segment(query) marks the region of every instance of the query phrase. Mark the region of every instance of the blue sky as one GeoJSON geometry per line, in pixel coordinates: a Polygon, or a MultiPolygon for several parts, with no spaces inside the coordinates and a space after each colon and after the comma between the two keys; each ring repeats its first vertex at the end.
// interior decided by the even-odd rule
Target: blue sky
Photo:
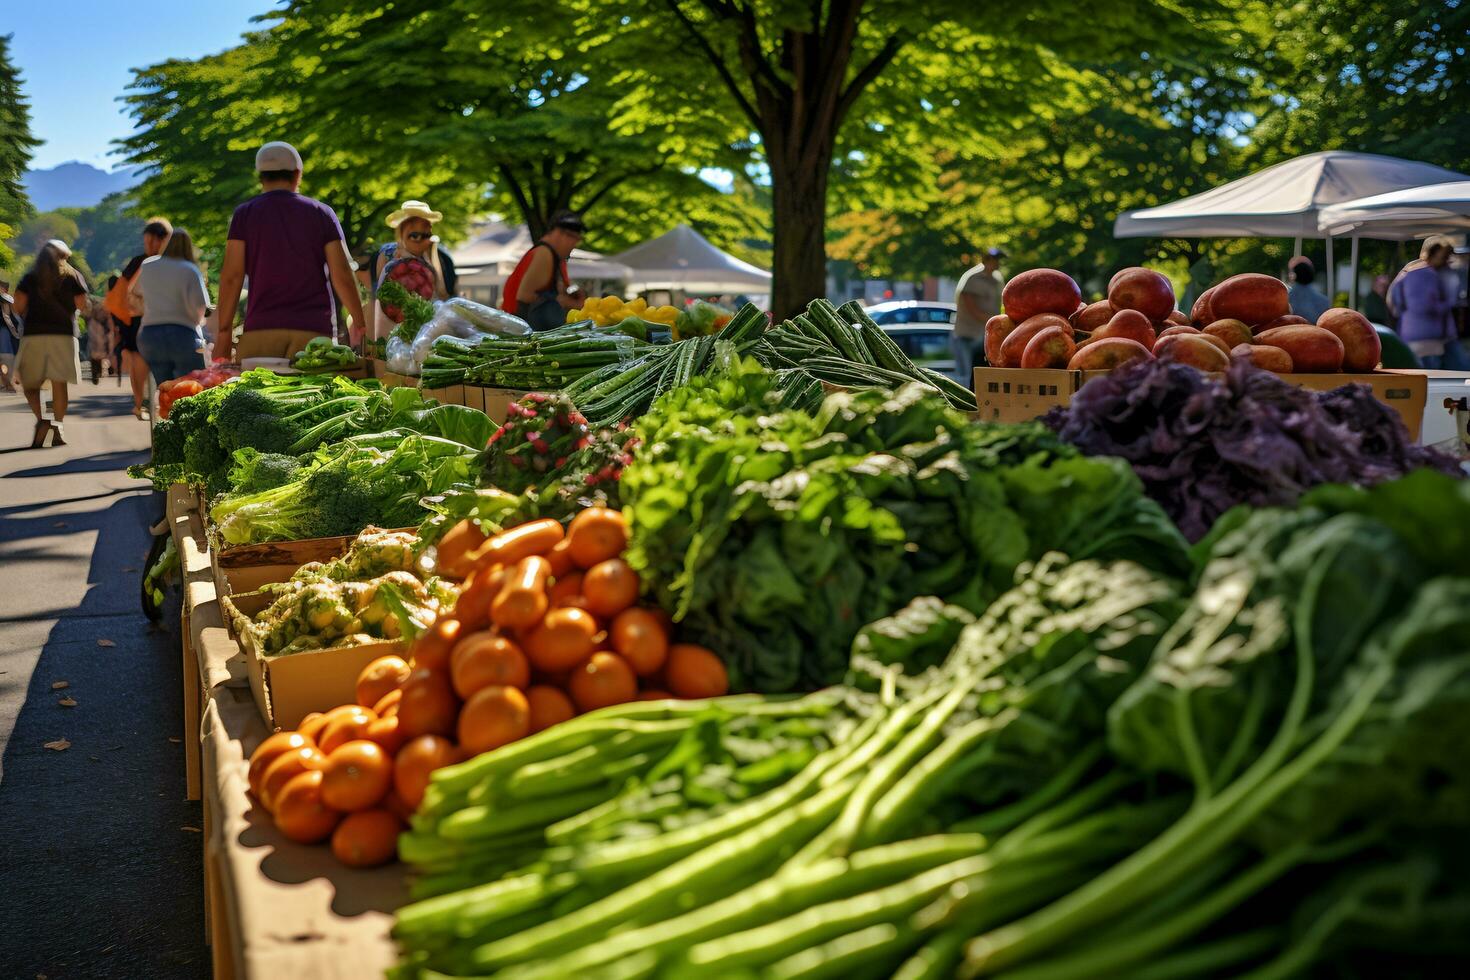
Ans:
{"type": "Polygon", "coordinates": [[[0,33],[12,34],[11,55],[21,71],[24,91],[30,101],[33,133],[45,143],[36,150],[31,166],[40,169],[75,159],[109,171],[120,162],[111,153],[110,141],[128,134],[132,127],[117,98],[132,80],[132,69],[176,57],[195,57],[229,48],[250,25],[251,18],[272,8],[272,0],[67,0],[0,0],[0,33]]]}

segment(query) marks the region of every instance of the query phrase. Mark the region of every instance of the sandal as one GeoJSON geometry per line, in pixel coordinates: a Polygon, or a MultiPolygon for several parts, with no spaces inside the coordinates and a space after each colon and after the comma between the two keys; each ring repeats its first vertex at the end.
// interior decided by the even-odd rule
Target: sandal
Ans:
{"type": "Polygon", "coordinates": [[[50,426],[51,441],[50,444],[52,447],[68,445],[64,438],[64,433],[62,424],[58,422],[52,422],[50,426]]]}
{"type": "Polygon", "coordinates": [[[30,446],[33,449],[41,448],[44,444],[48,433],[51,427],[51,423],[48,420],[42,419],[37,421],[33,436],[33,440],[30,446]]]}

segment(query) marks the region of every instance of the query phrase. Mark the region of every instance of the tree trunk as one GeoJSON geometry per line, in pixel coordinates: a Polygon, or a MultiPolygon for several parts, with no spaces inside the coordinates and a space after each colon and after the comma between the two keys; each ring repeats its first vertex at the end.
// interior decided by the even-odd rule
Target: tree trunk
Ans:
{"type": "Polygon", "coordinates": [[[770,309],[778,321],[803,312],[809,301],[826,295],[825,211],[830,157],[829,153],[823,157],[823,164],[815,167],[789,164],[773,165],[771,169],[773,200],[773,280],[770,309]]]}

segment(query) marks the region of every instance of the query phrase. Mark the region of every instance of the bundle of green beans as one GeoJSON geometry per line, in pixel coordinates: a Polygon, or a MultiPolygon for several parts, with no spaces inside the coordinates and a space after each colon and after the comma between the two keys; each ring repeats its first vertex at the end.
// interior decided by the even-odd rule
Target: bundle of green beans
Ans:
{"type": "Polygon", "coordinates": [[[488,335],[471,345],[452,337],[439,337],[423,365],[420,386],[431,389],[456,384],[543,391],[562,389],[600,368],[623,364],[637,358],[649,345],[621,333],[575,324],[523,336],[488,335]]]}
{"type": "Polygon", "coordinates": [[[437,774],[400,853],[427,871],[420,890],[440,893],[400,909],[395,932],[404,954],[398,977],[757,976],[888,975],[899,962],[915,977],[930,960],[946,976],[967,937],[1044,904],[1141,844],[1177,813],[1178,800],[1161,805],[1128,801],[1129,776],[1096,774],[1102,718],[1096,708],[1130,680],[1172,610],[1173,587],[1135,566],[1075,563],[1050,555],[968,629],[942,664],[914,677],[877,660],[865,666],[876,695],[846,685],[797,700],[726,698],[700,704],[640,704],[599,711],[437,774]],[[764,758],[744,762],[736,751],[759,739],[767,747],[764,758]],[[1105,650],[1111,670],[1094,669],[1105,650]]]}
{"type": "Polygon", "coordinates": [[[949,378],[913,363],[854,300],[836,309],[824,298],[810,302],[806,311],[767,332],[752,353],[768,368],[800,371],[791,377],[793,388],[785,401],[793,407],[805,407],[811,400],[812,380],[844,388],[878,387],[895,388],[915,380],[938,390],[956,410],[974,411],[977,407],[973,391],[949,378]]]}
{"type": "Polygon", "coordinates": [[[767,323],[766,315],[751,304],[745,304],[717,334],[691,338],[666,345],[642,349],[641,355],[622,363],[606,365],[587,374],[564,389],[593,427],[608,427],[645,413],[657,397],[672,388],[687,384],[690,379],[709,370],[714,362],[717,342],[730,342],[738,355],[750,352],[758,345],[767,323]]]}

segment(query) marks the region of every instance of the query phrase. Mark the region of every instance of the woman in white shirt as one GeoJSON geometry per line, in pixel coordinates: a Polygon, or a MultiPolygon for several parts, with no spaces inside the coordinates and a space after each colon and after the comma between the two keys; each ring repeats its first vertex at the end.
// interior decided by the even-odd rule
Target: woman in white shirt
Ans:
{"type": "Polygon", "coordinates": [[[189,235],[183,228],[174,228],[162,253],[144,261],[130,288],[130,295],[142,304],[142,318],[138,336],[138,347],[157,385],[181,377],[191,371],[205,368],[204,341],[201,329],[209,304],[207,288],[189,235]]]}

